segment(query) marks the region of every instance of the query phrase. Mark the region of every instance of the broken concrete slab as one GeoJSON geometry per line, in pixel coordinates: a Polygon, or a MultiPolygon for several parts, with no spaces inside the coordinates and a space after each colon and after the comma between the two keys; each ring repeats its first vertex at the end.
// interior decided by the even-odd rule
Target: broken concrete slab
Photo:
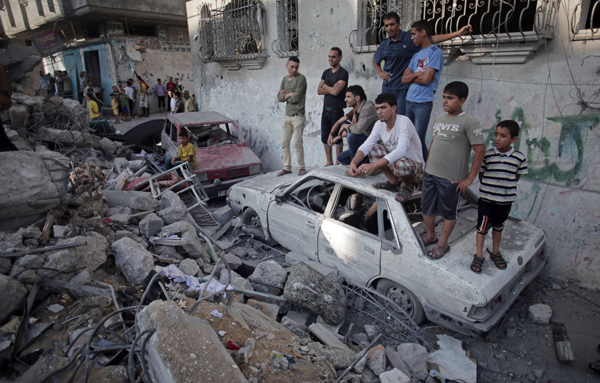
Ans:
{"type": "Polygon", "coordinates": [[[248,278],[255,290],[261,292],[276,294],[278,295],[283,289],[285,281],[288,273],[274,260],[269,260],[267,261],[260,262],[252,274],[248,278]]]}
{"type": "Polygon", "coordinates": [[[29,152],[1,152],[0,157],[1,166],[0,171],[0,179],[4,182],[0,183],[0,209],[2,213],[2,219],[21,217],[42,213],[58,206],[67,201],[68,177],[71,164],[69,159],[55,152],[45,152],[41,153],[29,152]]]}
{"type": "MultiPolygon", "coordinates": [[[[239,274],[234,271],[231,271],[231,279],[228,283],[237,288],[254,291],[254,290],[250,282],[239,274]]],[[[227,281],[227,277],[228,273],[226,269],[222,269],[220,275],[220,283],[225,284],[227,281]]]]}
{"type": "Polygon", "coordinates": [[[0,62],[6,71],[17,65],[28,57],[32,55],[38,55],[38,53],[33,46],[29,46],[17,44],[9,44],[6,50],[0,50],[0,62]]]}
{"type": "Polygon", "coordinates": [[[40,277],[45,278],[56,273],[54,270],[68,270],[55,276],[54,279],[67,281],[76,275],[74,270],[84,268],[92,272],[105,263],[107,259],[106,250],[108,246],[108,241],[100,235],[92,237],[82,236],[58,240],[56,244],[59,245],[71,244],[81,242],[87,242],[86,246],[81,246],[49,252],[45,254],[45,259],[44,268],[37,271],[37,273],[40,277]]]}
{"type": "Polygon", "coordinates": [[[180,235],[181,240],[181,244],[178,246],[182,246],[189,256],[195,259],[200,259],[205,264],[209,264],[211,260],[206,249],[199,239],[193,226],[188,221],[179,221],[163,227],[160,234],[162,236],[180,235]]]}
{"type": "Polygon", "coordinates": [[[242,267],[242,260],[238,257],[234,255],[229,253],[225,253],[224,256],[225,260],[229,265],[232,271],[233,270],[237,270],[241,265],[242,267]]]}
{"type": "Polygon", "coordinates": [[[139,225],[140,233],[147,239],[155,235],[160,232],[164,225],[163,220],[159,216],[154,213],[150,213],[140,221],[139,225]]]}
{"type": "Polygon", "coordinates": [[[413,343],[404,343],[397,346],[397,351],[400,356],[413,376],[420,380],[426,379],[428,375],[427,364],[427,350],[421,345],[413,343]]]}
{"type": "Polygon", "coordinates": [[[123,238],[129,238],[133,240],[141,245],[145,248],[147,249],[149,246],[149,242],[142,238],[128,231],[123,230],[119,230],[114,233],[115,239],[117,241],[123,238]]]}
{"type": "Polygon", "coordinates": [[[272,304],[264,302],[260,302],[254,299],[249,299],[246,303],[249,305],[262,312],[268,317],[274,320],[276,320],[279,313],[279,306],[275,304],[272,304]]]}
{"type": "Polygon", "coordinates": [[[177,194],[171,191],[167,191],[162,195],[160,209],[157,213],[163,220],[167,224],[172,224],[182,220],[187,212],[187,208],[181,200],[177,194]]]}
{"type": "Polygon", "coordinates": [[[228,222],[233,218],[235,214],[232,209],[228,206],[224,206],[212,212],[212,216],[214,220],[220,224],[222,226],[226,224],[228,222]]]}
{"type": "Polygon", "coordinates": [[[133,214],[132,210],[128,207],[122,206],[116,206],[106,209],[106,210],[104,214],[107,218],[108,217],[118,214],[132,215],[133,214]]]}
{"type": "Polygon", "coordinates": [[[370,358],[367,363],[368,367],[377,375],[379,375],[386,371],[386,361],[385,352],[381,350],[376,350],[370,358]]]}
{"type": "Polygon", "coordinates": [[[410,383],[411,381],[410,377],[405,374],[397,368],[395,368],[389,371],[381,373],[379,376],[381,383],[410,383]]]}
{"type": "Polygon", "coordinates": [[[434,351],[427,356],[427,363],[438,365],[440,374],[446,379],[454,381],[463,381],[466,383],[477,383],[477,364],[467,356],[462,346],[462,342],[450,336],[442,334],[443,335],[437,335],[439,350],[434,351]]]}
{"type": "Polygon", "coordinates": [[[145,278],[154,268],[154,264],[152,254],[145,249],[142,245],[129,238],[123,238],[111,244],[115,259],[116,266],[121,270],[128,281],[132,283],[143,283],[145,278]]]}
{"type": "Polygon", "coordinates": [[[194,259],[188,259],[190,258],[182,260],[179,264],[178,267],[180,271],[187,275],[194,276],[196,276],[200,270],[200,268],[198,264],[194,259]]]}
{"type": "Polygon", "coordinates": [[[25,127],[25,128],[29,126],[29,118],[30,116],[27,107],[22,105],[13,105],[8,111],[11,122],[11,126],[15,129],[21,128],[25,127]]]}
{"type": "Polygon", "coordinates": [[[285,285],[284,296],[288,301],[300,307],[305,308],[322,316],[326,323],[332,325],[337,325],[343,322],[346,314],[346,301],[343,286],[336,280],[320,273],[302,261],[293,267],[285,285]]]}
{"type": "Polygon", "coordinates": [[[399,370],[404,374],[408,376],[410,376],[410,372],[408,368],[405,363],[397,352],[390,347],[388,346],[389,347],[385,347],[385,354],[389,362],[392,367],[399,370]]]}
{"type": "Polygon", "coordinates": [[[114,223],[122,227],[125,227],[128,223],[131,218],[131,216],[123,214],[118,214],[111,216],[108,218],[114,222],[112,223],[114,223]]]}
{"type": "Polygon", "coordinates": [[[2,293],[4,298],[0,302],[0,323],[2,323],[14,312],[23,306],[28,291],[23,285],[7,275],[0,275],[0,290],[2,293]]]}
{"type": "Polygon", "coordinates": [[[99,137],[94,136],[94,135],[78,131],[55,129],[43,127],[38,127],[38,136],[41,141],[51,143],[55,143],[57,142],[64,145],[75,145],[76,147],[87,148],[91,146],[96,149],[101,149],[99,137]]]}
{"type": "Polygon", "coordinates": [[[151,193],[147,192],[127,190],[103,190],[102,192],[108,203],[108,207],[111,208],[118,206],[129,207],[133,209],[141,211],[154,210],[160,205],[159,202],[152,197],[151,193]],[[146,209],[146,207],[150,207],[155,205],[155,208],[146,209]]]}
{"type": "Polygon", "coordinates": [[[552,316],[552,311],[551,307],[545,304],[534,304],[529,307],[528,313],[529,317],[534,323],[543,324],[549,324],[550,320],[552,316]]]}
{"type": "Polygon", "coordinates": [[[174,302],[154,301],[137,315],[136,321],[142,331],[152,329],[156,330],[147,343],[147,357],[153,382],[161,382],[196,383],[200,377],[205,381],[236,383],[246,383],[247,381],[223,345],[214,330],[203,320],[185,314],[181,308],[174,302]]]}

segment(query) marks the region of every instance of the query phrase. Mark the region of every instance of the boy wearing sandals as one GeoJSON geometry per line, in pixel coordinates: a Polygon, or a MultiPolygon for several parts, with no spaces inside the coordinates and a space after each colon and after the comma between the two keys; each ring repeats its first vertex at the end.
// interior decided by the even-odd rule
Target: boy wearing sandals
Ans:
{"type": "Polygon", "coordinates": [[[350,175],[354,177],[361,177],[367,174],[372,174],[379,170],[386,176],[387,181],[375,183],[373,187],[399,193],[395,198],[401,202],[407,200],[413,192],[413,188],[422,182],[424,164],[420,140],[413,124],[406,116],[396,114],[397,104],[397,98],[391,93],[383,93],[377,96],[375,103],[379,121],[374,124],[372,132],[366,140],[359,148],[350,164],[350,175]],[[365,156],[369,157],[370,163],[362,163],[365,156]]]}
{"type": "Polygon", "coordinates": [[[479,172],[485,151],[483,133],[480,123],[473,117],[463,112],[462,107],[468,96],[468,87],[465,83],[457,81],[447,84],[443,92],[443,106],[445,113],[438,116],[434,122],[432,135],[433,137],[425,169],[422,192],[422,210],[427,233],[421,237],[425,246],[435,244],[428,253],[429,258],[436,260],[442,258],[450,249],[448,239],[454,228],[456,221],[459,197],[474,180],[479,172]],[[438,241],[436,237],[435,226],[436,214],[443,217],[442,233],[438,241]],[[472,149],[475,153],[473,161],[469,172],[469,161],[472,149]]]}
{"type": "Polygon", "coordinates": [[[487,233],[492,227],[493,251],[486,249],[497,268],[506,270],[507,264],[499,250],[504,223],[508,217],[511,210],[512,203],[516,197],[517,185],[521,175],[528,174],[526,156],[511,146],[517,141],[520,129],[518,123],[512,120],[505,120],[498,123],[495,129],[494,142],[494,147],[486,151],[479,174],[480,186],[480,198],[478,204],[478,216],[476,240],[477,252],[470,267],[475,273],[480,273],[484,262],[483,251],[484,241],[487,233]]]}

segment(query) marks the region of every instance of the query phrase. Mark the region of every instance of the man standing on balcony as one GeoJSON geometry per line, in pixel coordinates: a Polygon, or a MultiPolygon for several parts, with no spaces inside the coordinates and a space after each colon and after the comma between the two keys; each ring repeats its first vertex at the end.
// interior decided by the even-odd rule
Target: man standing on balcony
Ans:
{"type": "Polygon", "coordinates": [[[292,55],[289,59],[286,65],[288,75],[283,78],[277,96],[277,101],[282,102],[286,102],[285,114],[283,123],[282,142],[282,151],[284,159],[284,167],[276,176],[282,176],[286,174],[292,173],[292,167],[290,145],[290,141],[293,137],[299,169],[298,175],[302,175],[306,174],[304,158],[303,141],[302,137],[306,119],[305,116],[305,104],[307,84],[305,76],[298,72],[300,61],[298,57],[292,55]]]}
{"type": "MultiPolygon", "coordinates": [[[[337,47],[333,47],[329,52],[328,57],[328,61],[331,67],[323,72],[321,80],[317,90],[318,95],[324,95],[324,107],[322,112],[321,125],[321,140],[324,146],[327,161],[325,166],[330,166],[334,165],[332,153],[332,148],[328,143],[328,139],[332,130],[332,128],[339,119],[344,116],[344,109],[346,105],[345,99],[347,84],[349,77],[348,73],[340,64],[342,57],[342,53],[341,49],[337,47]]],[[[336,148],[336,159],[343,149],[343,141],[340,140],[333,144],[336,148]]]]}
{"type": "MultiPolygon", "coordinates": [[[[384,26],[389,38],[382,41],[374,55],[373,61],[379,77],[383,80],[382,93],[388,92],[394,94],[397,99],[397,114],[405,115],[406,107],[406,95],[410,84],[402,84],[402,77],[414,54],[422,48],[416,46],[411,39],[411,31],[406,32],[400,30],[400,16],[395,12],[391,12],[384,15],[384,26]],[[381,68],[381,61],[385,61],[384,69],[381,68]]],[[[472,30],[470,25],[466,25],[459,30],[453,33],[431,36],[431,40],[433,44],[444,42],[453,38],[469,34],[472,30]]]]}

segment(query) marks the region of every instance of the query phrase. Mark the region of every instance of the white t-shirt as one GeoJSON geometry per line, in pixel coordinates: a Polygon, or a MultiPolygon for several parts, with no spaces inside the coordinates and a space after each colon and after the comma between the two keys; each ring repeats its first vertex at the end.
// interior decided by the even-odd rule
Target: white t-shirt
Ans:
{"type": "Polygon", "coordinates": [[[126,95],[131,99],[133,99],[133,95],[134,93],[132,88],[128,86],[124,88],[126,95]]]}
{"type": "Polygon", "coordinates": [[[391,163],[393,163],[404,157],[409,158],[417,162],[424,163],[422,152],[422,148],[420,139],[412,122],[408,117],[401,115],[396,115],[395,126],[388,132],[386,123],[381,121],[376,122],[371,133],[365,142],[360,146],[359,150],[368,155],[374,145],[378,143],[382,144],[387,150],[390,153],[384,157],[391,163]]]}
{"type": "Polygon", "coordinates": [[[170,106],[171,112],[174,112],[177,102],[177,101],[173,96],[170,101],[170,106]]]}

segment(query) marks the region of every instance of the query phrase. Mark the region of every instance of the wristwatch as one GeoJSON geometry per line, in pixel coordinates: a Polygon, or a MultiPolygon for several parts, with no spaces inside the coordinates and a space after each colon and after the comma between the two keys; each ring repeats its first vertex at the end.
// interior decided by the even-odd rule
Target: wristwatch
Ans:
{"type": "Polygon", "coordinates": [[[12,95],[12,91],[10,90],[0,90],[0,94],[2,94],[8,97],[10,97],[12,95]]]}

